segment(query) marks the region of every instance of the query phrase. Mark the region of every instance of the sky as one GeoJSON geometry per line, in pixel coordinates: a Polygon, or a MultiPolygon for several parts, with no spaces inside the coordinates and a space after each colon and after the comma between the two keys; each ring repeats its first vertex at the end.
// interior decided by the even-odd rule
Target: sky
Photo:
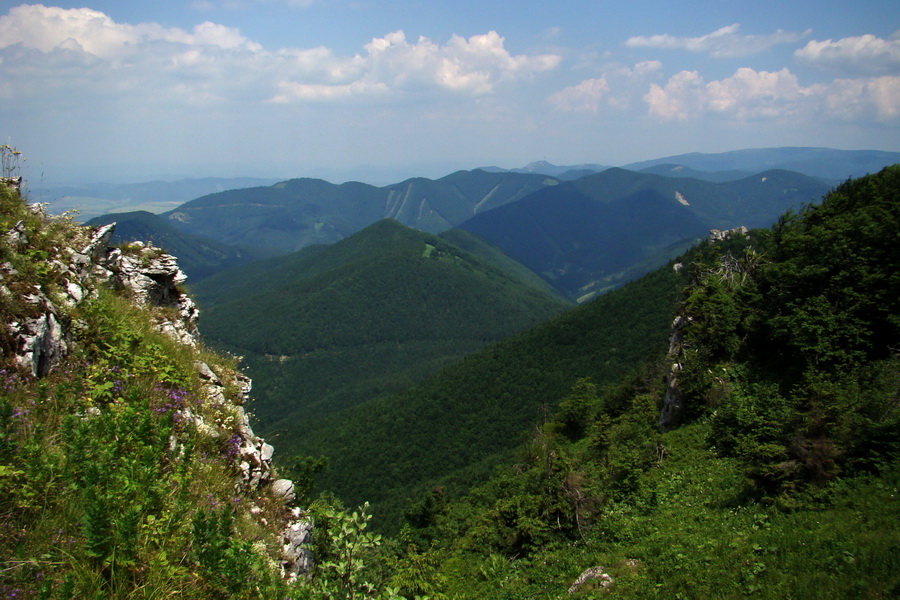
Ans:
{"type": "Polygon", "coordinates": [[[0,142],[17,148],[25,159],[23,173],[30,181],[140,181],[189,177],[320,177],[336,182],[351,179],[387,183],[413,176],[439,177],[455,170],[494,165],[512,169],[540,159],[559,165],[595,164],[616,165],[690,152],[720,152],[746,148],[801,146],[900,151],[900,4],[895,0],[690,1],[522,0],[84,0],[37,4],[0,1],[0,142]]]}

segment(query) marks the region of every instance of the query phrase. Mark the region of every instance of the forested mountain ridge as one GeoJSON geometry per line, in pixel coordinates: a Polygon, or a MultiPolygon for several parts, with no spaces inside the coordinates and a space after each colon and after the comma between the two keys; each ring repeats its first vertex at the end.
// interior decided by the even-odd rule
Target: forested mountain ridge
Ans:
{"type": "Polygon", "coordinates": [[[271,248],[283,253],[295,251],[309,245],[336,242],[383,218],[390,218],[426,232],[437,233],[456,225],[479,212],[517,200],[538,189],[558,183],[555,179],[541,175],[506,173],[489,173],[475,170],[458,172],[436,180],[416,178],[381,188],[357,182],[349,182],[337,185],[319,179],[293,179],[270,186],[222,192],[198,198],[161,215],[182,231],[207,237],[231,245],[271,248]]]}
{"type": "Polygon", "coordinates": [[[522,282],[440,238],[385,219],[331,246],[309,248],[216,276],[193,287],[206,314],[201,328],[207,342],[244,357],[250,374],[258,381],[255,413],[268,431],[278,427],[282,440],[312,436],[322,415],[366,401],[377,395],[400,391],[466,354],[539,323],[571,306],[560,297],[522,282]]]}
{"type": "Polygon", "coordinates": [[[341,410],[321,420],[316,429],[305,431],[284,421],[266,430],[302,455],[326,455],[331,467],[321,475],[321,486],[352,502],[361,497],[370,501],[378,514],[384,514],[389,529],[395,529],[407,499],[438,483],[458,491],[490,475],[496,465],[511,461],[515,449],[529,436],[529,429],[566,394],[576,378],[589,377],[601,384],[613,385],[625,373],[640,371],[639,365],[658,353],[666,340],[678,292],[685,282],[682,272],[664,268],[584,305],[564,313],[533,328],[470,355],[423,382],[404,391],[341,410]]]}
{"type": "Polygon", "coordinates": [[[767,171],[740,180],[718,183],[688,178],[673,178],[619,169],[608,170],[539,191],[522,200],[476,216],[459,227],[483,238],[546,279],[570,297],[583,301],[653,269],[683,251],[714,228],[727,229],[739,226],[755,227],[768,225],[784,211],[818,200],[827,190],[827,185],[809,177],[785,171],[767,171]]]}

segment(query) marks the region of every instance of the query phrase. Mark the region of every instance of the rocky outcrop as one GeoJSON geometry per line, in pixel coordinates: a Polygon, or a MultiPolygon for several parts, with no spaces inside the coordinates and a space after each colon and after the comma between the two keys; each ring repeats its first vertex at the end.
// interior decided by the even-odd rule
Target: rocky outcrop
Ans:
{"type": "MultiPolygon", "coordinates": [[[[151,311],[158,330],[183,344],[193,347],[200,345],[197,327],[199,311],[181,286],[187,278],[178,266],[177,259],[158,248],[138,242],[115,248],[108,245],[116,224],[96,228],[79,230],[70,242],[71,247],[61,249],[45,266],[55,284],[46,295],[41,285],[28,282],[8,263],[0,265],[0,295],[12,298],[18,296],[27,304],[27,316],[6,325],[14,346],[16,362],[36,377],[44,377],[64,360],[70,351],[72,332],[78,325],[70,316],[72,309],[98,293],[99,286],[106,285],[124,291],[138,306],[165,309],[151,311]]],[[[285,577],[296,578],[309,572],[313,559],[306,546],[311,540],[312,521],[297,508],[290,508],[296,497],[292,481],[284,479],[274,481],[272,462],[274,448],[254,433],[244,407],[249,400],[252,384],[249,378],[230,368],[214,368],[198,360],[194,365],[201,383],[202,405],[213,407],[205,419],[188,405],[176,409],[180,422],[192,423],[199,434],[215,438],[225,438],[235,467],[237,490],[256,497],[265,496],[286,507],[278,510],[284,515],[282,571],[285,577]]],[[[21,221],[7,232],[2,242],[17,252],[27,251],[29,241],[25,225],[21,221]]],[[[171,438],[173,450],[178,447],[178,440],[171,438]]],[[[43,211],[41,207],[32,207],[33,212],[43,211]]]]}
{"type": "Polygon", "coordinates": [[[683,399],[678,383],[678,377],[683,368],[683,330],[691,321],[691,317],[676,316],[672,323],[670,330],[669,345],[667,356],[669,363],[665,378],[666,390],[664,397],[659,424],[661,428],[666,429],[676,423],[678,414],[683,407],[683,399]]]}
{"type": "Polygon", "coordinates": [[[197,323],[199,312],[193,301],[181,287],[188,277],[178,267],[176,258],[155,247],[137,241],[128,246],[128,253],[116,248],[109,252],[104,266],[111,274],[111,282],[118,287],[128,290],[137,305],[174,308],[174,317],[158,316],[156,324],[159,330],[187,345],[196,346],[198,342],[197,323]]]}
{"type": "Polygon", "coordinates": [[[293,581],[310,573],[314,564],[313,555],[308,548],[312,541],[312,535],[314,528],[314,523],[312,519],[304,514],[300,509],[295,507],[291,511],[291,521],[282,534],[283,550],[283,559],[281,563],[281,576],[289,581],[293,581]]]}
{"type": "Polygon", "coordinates": [[[591,581],[599,580],[597,584],[601,589],[605,590],[613,584],[613,579],[606,571],[604,567],[600,566],[586,569],[573,583],[567,591],[570,595],[575,593],[581,589],[585,584],[591,581]]]}
{"type": "Polygon", "coordinates": [[[736,235],[748,235],[748,230],[746,226],[741,226],[726,230],[711,229],[708,238],[709,243],[714,243],[726,240],[736,235]]]}
{"type": "MultiPolygon", "coordinates": [[[[59,283],[60,295],[49,299],[38,286],[20,296],[31,306],[30,312],[36,316],[8,324],[9,332],[15,339],[16,360],[19,365],[29,369],[34,376],[43,377],[67,356],[71,326],[62,308],[73,308],[95,293],[98,285],[106,284],[121,289],[126,289],[137,304],[143,306],[171,307],[174,311],[158,314],[155,321],[158,329],[185,344],[196,346],[198,311],[192,300],[180,287],[187,277],[177,266],[177,260],[160,249],[138,243],[131,246],[127,253],[118,248],[110,248],[108,244],[114,228],[114,224],[95,229],[87,235],[84,246],[64,248],[53,261],[48,261],[45,267],[59,283]]],[[[5,241],[9,247],[19,251],[27,249],[28,239],[24,225],[21,221],[5,233],[5,241]]],[[[12,266],[7,263],[0,266],[0,292],[11,293],[5,286],[6,281],[16,275],[12,266]]],[[[33,207],[34,212],[43,211],[42,206],[33,207]]]]}

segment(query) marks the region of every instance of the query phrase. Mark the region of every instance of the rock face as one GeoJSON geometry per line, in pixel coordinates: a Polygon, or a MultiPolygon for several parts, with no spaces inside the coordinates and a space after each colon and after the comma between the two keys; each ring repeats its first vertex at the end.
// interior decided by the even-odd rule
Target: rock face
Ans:
{"type": "MultiPolygon", "coordinates": [[[[163,307],[171,310],[155,311],[155,326],[163,333],[183,344],[193,347],[199,346],[197,323],[199,312],[181,286],[186,279],[175,258],[158,248],[137,242],[122,248],[110,248],[109,243],[115,224],[85,231],[80,248],[64,248],[59,254],[63,258],[48,266],[55,273],[61,292],[57,298],[49,299],[38,286],[22,296],[34,316],[7,324],[16,349],[16,362],[37,377],[43,377],[62,362],[69,353],[73,326],[67,310],[98,294],[98,286],[105,285],[125,291],[135,304],[145,307],[163,307]]],[[[254,434],[244,407],[248,401],[252,384],[249,378],[234,370],[216,373],[208,364],[198,361],[193,365],[202,383],[204,402],[216,405],[229,417],[228,435],[238,473],[235,485],[238,490],[257,495],[267,495],[288,506],[295,500],[294,483],[283,478],[273,483],[273,447],[254,434]]],[[[281,566],[284,577],[295,578],[310,572],[313,557],[305,547],[311,540],[312,521],[295,508],[287,511],[282,538],[284,554],[281,566]]],[[[185,406],[178,411],[180,420],[194,424],[200,434],[212,437],[223,437],[221,424],[208,422],[185,406]]],[[[26,249],[28,242],[25,229],[21,222],[4,234],[7,245],[18,250],[26,249]]],[[[13,296],[6,284],[16,273],[11,264],[0,264],[0,295],[13,296]]]]}
{"type": "Polygon", "coordinates": [[[21,323],[16,322],[10,325],[10,332],[16,334],[19,342],[16,360],[19,366],[29,369],[34,377],[42,377],[48,374],[51,368],[59,364],[68,353],[67,335],[58,321],[52,305],[48,300],[42,307],[45,312],[39,317],[26,319],[21,323]]]}
{"type": "Polygon", "coordinates": [[[709,242],[713,243],[726,240],[736,235],[747,235],[748,231],[747,227],[741,226],[727,230],[711,229],[708,238],[709,242]]]}
{"type": "MultiPolygon", "coordinates": [[[[156,324],[160,330],[185,344],[196,346],[198,311],[192,300],[179,287],[187,278],[178,267],[176,258],[157,248],[140,244],[132,244],[131,253],[107,246],[114,229],[114,224],[95,229],[89,236],[87,243],[81,248],[66,248],[59,255],[69,260],[57,260],[47,266],[59,275],[64,296],[56,299],[47,298],[39,288],[22,296],[32,307],[37,316],[10,325],[10,332],[17,338],[17,361],[20,366],[29,368],[35,377],[43,377],[67,356],[70,325],[59,305],[76,306],[96,292],[97,286],[104,284],[129,291],[136,304],[143,306],[161,306],[174,308],[175,318],[159,317],[156,324]]],[[[6,233],[6,240],[10,247],[23,249],[28,243],[23,224],[20,222],[6,233]]],[[[0,278],[11,273],[9,264],[0,266],[0,278]]]]}
{"type": "MultiPolygon", "coordinates": [[[[683,369],[684,354],[683,337],[684,329],[691,323],[692,317],[684,315],[675,316],[670,329],[669,346],[666,358],[670,361],[666,376],[666,390],[661,411],[659,424],[661,428],[666,429],[676,424],[679,412],[683,409],[683,398],[679,386],[678,377],[683,369]]],[[[744,225],[728,230],[711,229],[708,239],[711,244],[723,241],[737,235],[747,236],[748,230],[744,225]]],[[[723,276],[731,276],[734,270],[732,262],[727,261],[722,264],[723,276]]],[[[675,267],[676,272],[684,267],[678,262],[675,267]]]]}
{"type": "Polygon", "coordinates": [[[283,560],[281,564],[282,577],[288,580],[293,581],[311,572],[314,563],[312,553],[307,549],[312,540],[312,534],[314,527],[312,519],[305,517],[299,508],[294,508],[291,512],[292,520],[282,534],[283,550],[283,560]]]}
{"type": "Polygon", "coordinates": [[[691,321],[690,317],[676,316],[671,326],[667,358],[670,362],[665,377],[666,389],[659,424],[661,428],[665,429],[675,424],[678,414],[683,407],[682,395],[678,385],[678,375],[682,371],[683,349],[683,328],[691,321]]]}

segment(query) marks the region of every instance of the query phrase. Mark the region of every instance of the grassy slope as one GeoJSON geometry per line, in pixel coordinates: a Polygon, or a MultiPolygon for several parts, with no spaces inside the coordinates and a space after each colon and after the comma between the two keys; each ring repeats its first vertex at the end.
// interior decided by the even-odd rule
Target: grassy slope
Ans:
{"type": "MultiPolygon", "coordinates": [[[[667,450],[666,458],[641,476],[637,493],[612,505],[594,530],[583,539],[551,544],[536,554],[516,560],[487,553],[454,552],[443,565],[444,593],[460,599],[560,598],[584,570],[601,565],[614,581],[610,594],[614,598],[791,598],[815,600],[822,598],[889,598],[900,589],[900,575],[896,569],[900,556],[900,537],[896,528],[900,513],[896,493],[900,478],[896,470],[879,478],[864,476],[836,483],[822,491],[814,505],[787,512],[747,500],[745,479],[735,459],[718,457],[707,445],[708,424],[699,422],[662,435],[661,444],[667,450]]],[[[603,593],[596,582],[585,585],[573,598],[593,598],[603,593]]]]}
{"type": "Polygon", "coordinates": [[[71,259],[67,247],[82,248],[92,232],[64,218],[47,218],[26,208],[19,197],[4,185],[0,187],[0,229],[5,231],[19,223],[28,241],[0,238],[0,259],[7,265],[0,302],[0,374],[3,378],[0,396],[0,595],[6,598],[99,598],[120,599],[285,597],[290,591],[280,582],[272,560],[282,552],[276,528],[283,518],[283,508],[262,492],[235,489],[236,451],[228,442],[239,423],[235,397],[221,403],[208,401],[203,381],[196,372],[195,361],[206,361],[224,380],[233,371],[231,361],[176,342],[155,330],[156,311],[139,308],[97,282],[81,281],[92,293],[77,306],[59,303],[59,321],[78,323],[67,339],[68,356],[40,380],[16,364],[13,352],[15,330],[6,326],[35,316],[36,305],[25,300],[28,293],[58,298],[71,273],[60,271],[71,259]],[[182,407],[204,421],[208,435],[186,418],[182,407]],[[263,508],[258,517],[249,512],[253,504],[263,508]],[[211,521],[216,527],[200,530],[211,521]]]}

